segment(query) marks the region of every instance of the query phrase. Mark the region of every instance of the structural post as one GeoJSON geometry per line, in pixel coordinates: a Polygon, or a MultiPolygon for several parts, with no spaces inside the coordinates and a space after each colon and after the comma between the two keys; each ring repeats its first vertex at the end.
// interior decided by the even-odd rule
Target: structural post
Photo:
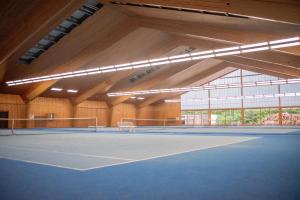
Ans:
{"type": "MultiPolygon", "coordinates": [[[[242,98],[241,99],[241,120],[242,126],[245,126],[245,116],[244,107],[244,103],[243,98],[242,98]]],[[[244,96],[243,87],[243,74],[241,68],[240,70],[240,76],[241,90],[240,89],[241,95],[242,97],[244,96]]]]}
{"type": "Polygon", "coordinates": [[[211,93],[210,95],[210,90],[208,90],[208,125],[211,126],[211,103],[210,99],[211,93]]]}
{"type": "MultiPolygon", "coordinates": [[[[279,105],[278,110],[279,114],[278,112],[278,118],[279,124],[281,127],[282,123],[282,110],[281,101],[281,97],[280,96],[278,97],[279,105]]],[[[278,92],[280,95],[281,92],[281,88],[279,84],[278,86],[278,92]]]]}

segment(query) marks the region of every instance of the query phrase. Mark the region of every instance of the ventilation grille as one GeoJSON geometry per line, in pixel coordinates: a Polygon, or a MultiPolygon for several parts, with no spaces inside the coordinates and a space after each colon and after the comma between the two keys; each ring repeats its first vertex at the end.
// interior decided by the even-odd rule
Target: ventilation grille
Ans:
{"type": "Polygon", "coordinates": [[[31,48],[23,55],[19,58],[19,63],[25,64],[29,64],[50,48],[52,46],[56,43],[62,38],[71,32],[74,28],[78,26],[89,17],[99,10],[103,5],[98,3],[95,1],[88,1],[87,3],[82,6],[77,10],[69,17],[62,22],[61,24],[56,27],[48,34],[44,37],[36,44],[31,48]]]}
{"type": "Polygon", "coordinates": [[[109,3],[113,4],[130,6],[141,7],[158,9],[173,10],[177,11],[190,12],[204,14],[222,16],[237,18],[248,19],[250,18],[245,16],[224,12],[213,11],[196,9],[187,8],[175,7],[170,6],[166,6],[151,4],[142,4],[130,3],[124,2],[112,1],[109,3]]]}

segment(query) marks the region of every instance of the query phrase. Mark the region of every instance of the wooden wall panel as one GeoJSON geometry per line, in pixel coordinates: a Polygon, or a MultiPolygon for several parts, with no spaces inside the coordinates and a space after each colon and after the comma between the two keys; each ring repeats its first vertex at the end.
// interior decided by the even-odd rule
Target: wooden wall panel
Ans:
{"type": "Polygon", "coordinates": [[[128,104],[122,103],[123,104],[119,104],[111,108],[111,125],[112,127],[116,127],[118,122],[123,118],[136,118],[136,106],[132,104],[128,104]]]}
{"type": "MultiPolygon", "coordinates": [[[[16,95],[0,94],[0,111],[9,111],[9,118],[30,118],[30,116],[41,117],[47,118],[49,113],[53,113],[55,118],[91,118],[98,117],[98,125],[115,127],[119,121],[123,118],[155,119],[180,119],[180,104],[174,104],[176,103],[168,104],[164,103],[153,106],[147,106],[139,109],[138,110],[134,104],[129,104],[123,103],[110,108],[108,106],[105,102],[97,101],[85,101],[74,107],[69,100],[64,98],[53,98],[39,97],[27,104],[25,104],[20,96],[16,95]]],[[[16,128],[24,128],[27,126],[28,128],[37,127],[46,127],[50,128],[55,127],[70,127],[74,126],[78,127],[86,127],[89,125],[94,125],[94,121],[75,121],[67,120],[59,122],[52,120],[54,121],[40,122],[20,122],[16,123],[16,128]]],[[[145,125],[157,125],[156,122],[150,121],[148,122],[142,122],[138,125],[142,126],[145,125]]]]}
{"type": "MultiPolygon", "coordinates": [[[[53,113],[53,117],[58,118],[72,118],[73,116],[73,110],[71,102],[67,99],[61,98],[53,98],[39,97],[31,101],[28,105],[28,116],[26,117],[30,118],[34,116],[34,118],[48,118],[50,113],[53,113]]],[[[27,122],[27,127],[31,128],[33,127],[48,128],[52,128],[71,127],[73,122],[71,121],[73,120],[50,120],[48,121],[38,121],[32,122],[31,120],[28,124],[27,122]]]]}
{"type": "MultiPolygon", "coordinates": [[[[95,101],[85,101],[79,104],[74,107],[74,117],[79,118],[97,118],[98,122],[98,125],[103,126],[109,126],[109,108],[106,103],[107,102],[95,101]]],[[[89,121],[85,122],[75,124],[75,126],[84,126],[91,125],[88,123],[92,123],[89,121]]]]}
{"type": "Polygon", "coordinates": [[[164,124],[167,125],[181,125],[181,122],[179,121],[181,117],[181,110],[180,103],[160,103],[162,104],[155,105],[154,112],[154,118],[157,119],[166,119],[171,120],[176,119],[176,121],[175,122],[171,122],[164,124]]]}
{"type": "MultiPolygon", "coordinates": [[[[137,118],[140,119],[154,119],[154,106],[144,106],[146,107],[139,108],[137,111],[137,118]]],[[[137,125],[142,126],[149,126],[157,124],[154,122],[156,121],[152,121],[146,120],[144,121],[140,120],[142,121],[138,121],[137,125]]]]}
{"type": "MultiPolygon", "coordinates": [[[[25,118],[26,116],[26,106],[23,101],[21,97],[19,95],[1,94],[0,95],[0,111],[9,112],[9,118],[25,118]]],[[[19,122],[15,124],[16,129],[17,128],[23,128],[25,127],[25,123],[23,122],[19,122]]],[[[9,121],[9,128],[11,128],[11,121],[9,121]]]]}

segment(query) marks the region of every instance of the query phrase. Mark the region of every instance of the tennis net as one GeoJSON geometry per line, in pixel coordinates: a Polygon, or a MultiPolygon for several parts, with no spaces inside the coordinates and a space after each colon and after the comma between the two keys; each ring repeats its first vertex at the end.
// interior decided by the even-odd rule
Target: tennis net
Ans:
{"type": "Polygon", "coordinates": [[[91,132],[95,132],[101,128],[98,124],[98,118],[32,118],[34,119],[26,118],[9,118],[11,119],[4,118],[0,118],[0,135],[14,135],[31,134],[66,133],[78,133],[91,132]]]}
{"type": "Polygon", "coordinates": [[[132,118],[122,118],[121,121],[123,123],[129,123],[137,127],[137,128],[148,127],[158,127],[156,128],[162,127],[160,128],[166,127],[170,127],[177,126],[175,127],[182,126],[184,122],[184,121],[175,118],[159,119],[150,119],[132,118]]]}

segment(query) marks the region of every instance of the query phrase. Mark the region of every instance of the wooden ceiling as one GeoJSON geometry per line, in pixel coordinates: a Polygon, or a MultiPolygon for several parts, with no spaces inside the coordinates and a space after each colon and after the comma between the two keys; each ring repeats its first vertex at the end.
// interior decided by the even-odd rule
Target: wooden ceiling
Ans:
{"type": "Polygon", "coordinates": [[[276,76],[283,78],[300,78],[300,46],[262,52],[255,52],[241,55],[220,57],[216,59],[188,62],[135,70],[84,77],[50,81],[32,84],[9,87],[5,85],[5,81],[26,78],[114,64],[119,64],[147,59],[179,54],[191,49],[206,50],[214,48],[230,47],[239,44],[247,44],[298,36],[300,32],[300,2],[296,0],[208,0],[204,1],[192,0],[122,0],[117,1],[101,0],[94,0],[104,5],[103,7],[51,47],[44,53],[29,64],[21,64],[17,60],[41,39],[84,4],[86,0],[14,0],[0,3],[0,78],[1,84],[0,93],[20,94],[26,102],[39,96],[60,97],[70,98],[75,105],[87,99],[97,99],[106,100],[109,105],[116,105],[123,102],[131,102],[143,106],[149,105],[179,94],[169,95],[147,95],[144,101],[138,101],[132,100],[127,97],[118,97],[110,98],[106,97],[106,92],[128,91],[201,85],[229,73],[238,68],[276,76]],[[50,87],[61,87],[67,89],[79,89],[77,94],[50,91],[50,87]]]}

